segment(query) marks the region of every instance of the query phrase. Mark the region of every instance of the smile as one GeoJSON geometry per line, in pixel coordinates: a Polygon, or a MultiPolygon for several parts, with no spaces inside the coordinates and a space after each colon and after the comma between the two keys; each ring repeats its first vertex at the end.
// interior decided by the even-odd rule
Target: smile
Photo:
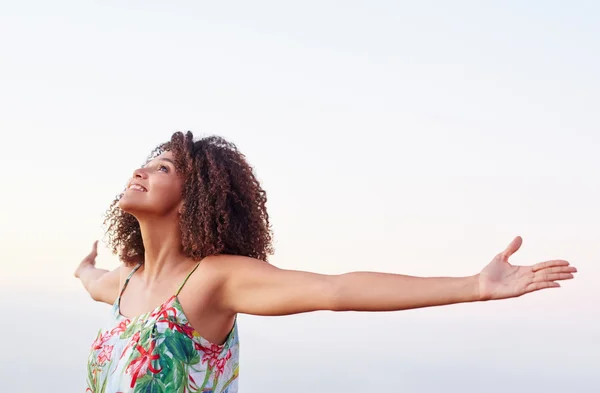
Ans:
{"type": "Polygon", "coordinates": [[[142,192],[147,192],[146,188],[138,184],[132,184],[127,188],[130,190],[132,190],[142,192]]]}

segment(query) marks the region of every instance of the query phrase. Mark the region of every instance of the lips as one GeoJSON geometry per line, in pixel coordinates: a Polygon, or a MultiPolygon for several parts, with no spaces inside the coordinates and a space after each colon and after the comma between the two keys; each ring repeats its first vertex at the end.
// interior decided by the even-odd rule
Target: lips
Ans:
{"type": "Polygon", "coordinates": [[[136,183],[133,183],[129,185],[128,190],[131,190],[141,192],[147,192],[147,189],[141,185],[136,183]]]}

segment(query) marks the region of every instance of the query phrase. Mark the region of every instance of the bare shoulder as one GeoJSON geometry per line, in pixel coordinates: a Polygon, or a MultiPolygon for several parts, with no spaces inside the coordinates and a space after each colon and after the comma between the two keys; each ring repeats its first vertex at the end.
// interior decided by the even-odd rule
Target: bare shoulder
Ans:
{"type": "Polygon", "coordinates": [[[274,267],[270,263],[265,261],[250,257],[243,256],[237,255],[231,255],[226,254],[222,255],[217,255],[208,257],[204,259],[202,263],[207,263],[215,266],[215,268],[219,268],[225,270],[235,269],[242,268],[246,269],[249,268],[255,268],[274,267]]]}
{"type": "Polygon", "coordinates": [[[230,269],[230,265],[235,262],[235,256],[223,255],[215,255],[206,257],[200,261],[197,271],[189,278],[195,281],[201,281],[205,284],[209,281],[213,286],[220,284],[226,279],[228,270],[230,269]]]}
{"type": "Polygon", "coordinates": [[[201,260],[198,266],[192,274],[188,278],[179,296],[182,305],[186,310],[187,317],[191,320],[192,324],[195,320],[202,321],[202,325],[206,325],[207,321],[212,321],[209,325],[218,320],[226,319],[230,315],[224,315],[222,308],[220,306],[222,296],[223,288],[227,278],[227,270],[224,265],[231,261],[226,256],[210,256],[201,260]]]}
{"type": "Polygon", "coordinates": [[[198,289],[203,288],[212,292],[212,296],[216,296],[225,286],[230,285],[232,281],[235,281],[242,276],[246,276],[262,269],[272,266],[266,262],[249,257],[225,254],[205,257],[200,263],[198,269],[189,279],[194,283],[193,287],[198,289]]]}
{"type": "Polygon", "coordinates": [[[115,270],[118,274],[119,280],[119,289],[123,286],[125,282],[131,273],[135,268],[138,265],[134,264],[133,265],[122,262],[120,264],[115,270]]]}
{"type": "Polygon", "coordinates": [[[267,262],[253,258],[244,256],[223,254],[225,255],[221,255],[209,256],[202,260],[200,266],[203,267],[206,273],[211,275],[215,279],[221,281],[225,281],[238,275],[257,270],[271,269],[276,268],[267,262]]]}
{"type": "Polygon", "coordinates": [[[231,287],[236,287],[241,282],[247,281],[249,277],[255,276],[261,272],[261,267],[271,266],[266,262],[249,257],[235,255],[223,254],[219,255],[208,256],[202,259],[196,271],[190,277],[186,285],[187,291],[194,298],[193,302],[203,308],[215,310],[215,312],[222,312],[225,308],[223,305],[231,287]]]}
{"type": "Polygon", "coordinates": [[[235,319],[235,314],[223,306],[224,290],[231,271],[243,261],[245,257],[223,255],[205,257],[200,263],[194,273],[190,276],[181,293],[180,300],[182,306],[191,325],[195,327],[203,337],[212,342],[222,343],[231,330],[235,319]]]}

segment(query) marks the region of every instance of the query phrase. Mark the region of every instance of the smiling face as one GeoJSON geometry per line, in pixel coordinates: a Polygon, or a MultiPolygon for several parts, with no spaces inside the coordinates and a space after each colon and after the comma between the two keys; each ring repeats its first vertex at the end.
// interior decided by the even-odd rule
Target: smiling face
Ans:
{"type": "Polygon", "coordinates": [[[145,261],[143,231],[158,228],[169,234],[175,230],[179,231],[183,253],[189,258],[198,261],[207,256],[221,254],[241,255],[264,260],[273,252],[269,216],[266,209],[266,194],[245,157],[234,144],[218,136],[210,136],[196,140],[190,131],[173,133],[169,141],[159,145],[150,153],[151,161],[134,172],[126,191],[117,195],[108,209],[104,222],[108,236],[108,246],[128,266],[145,261]]]}
{"type": "Polygon", "coordinates": [[[135,170],[132,177],[128,183],[127,188],[119,201],[119,207],[124,211],[131,214],[139,219],[142,216],[165,216],[177,214],[183,203],[182,194],[183,180],[180,175],[176,172],[173,155],[169,150],[161,154],[149,162],[141,168],[135,170]]]}

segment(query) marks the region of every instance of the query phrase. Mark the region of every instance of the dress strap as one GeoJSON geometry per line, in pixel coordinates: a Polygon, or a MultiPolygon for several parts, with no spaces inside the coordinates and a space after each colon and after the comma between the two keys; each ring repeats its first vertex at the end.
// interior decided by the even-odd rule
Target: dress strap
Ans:
{"type": "Polygon", "coordinates": [[[189,278],[192,274],[197,269],[200,264],[200,262],[198,262],[196,266],[191,270],[185,278],[184,280],[179,287],[175,295],[176,296],[178,296],[181,290],[186,283],[189,278]]]}
{"type": "Polygon", "coordinates": [[[142,267],[142,263],[137,264],[128,276],[121,290],[119,295],[119,299],[120,299],[125,289],[134,273],[138,270],[141,265],[142,267]]]}

